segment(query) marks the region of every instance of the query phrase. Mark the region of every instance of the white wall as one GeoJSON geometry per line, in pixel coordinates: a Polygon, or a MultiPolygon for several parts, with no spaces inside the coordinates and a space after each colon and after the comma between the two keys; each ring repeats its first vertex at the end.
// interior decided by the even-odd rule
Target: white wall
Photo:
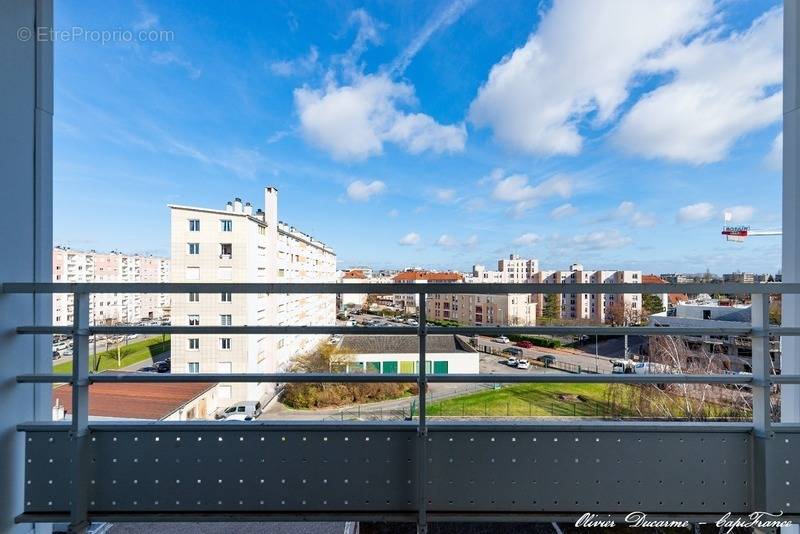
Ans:
{"type": "MultiPolygon", "coordinates": [[[[35,25],[52,27],[52,0],[3,0],[0,4],[0,139],[0,223],[3,251],[0,255],[0,282],[21,281],[50,282],[52,275],[52,84],[52,43],[18,39],[19,28],[26,28],[36,35],[35,25]]],[[[16,431],[15,425],[25,421],[50,418],[50,385],[17,385],[14,378],[18,373],[51,372],[50,336],[22,336],[14,334],[14,328],[21,324],[49,324],[51,320],[51,296],[0,295],[0,407],[15,407],[0,410],[0,532],[28,532],[31,525],[14,525],[14,517],[23,511],[24,436],[16,431]]]]}
{"type": "MultiPolygon", "coordinates": [[[[456,353],[438,353],[426,354],[426,360],[431,362],[440,361],[448,361],[448,374],[479,374],[479,354],[476,352],[458,352],[456,353]]],[[[353,362],[377,362],[394,361],[398,362],[405,361],[409,361],[418,362],[420,356],[416,353],[360,354],[353,354],[353,362]]],[[[398,363],[398,372],[400,372],[399,367],[398,363]]]]}

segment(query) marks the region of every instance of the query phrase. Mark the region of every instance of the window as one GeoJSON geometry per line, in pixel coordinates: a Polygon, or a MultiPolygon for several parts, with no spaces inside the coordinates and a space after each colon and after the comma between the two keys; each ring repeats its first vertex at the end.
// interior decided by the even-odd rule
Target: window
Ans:
{"type": "Polygon", "coordinates": [[[189,231],[195,232],[200,230],[200,221],[197,219],[189,219],[189,231]]]}
{"type": "Polygon", "coordinates": [[[230,374],[232,371],[232,362],[227,361],[229,362],[218,362],[217,368],[217,372],[220,373],[226,373],[230,374]]]}
{"type": "Polygon", "coordinates": [[[199,350],[199,338],[189,338],[188,341],[188,350],[199,350]]]}
{"type": "Polygon", "coordinates": [[[231,232],[232,230],[232,220],[228,219],[223,219],[219,222],[221,222],[221,231],[226,232],[231,232]]]}
{"type": "Polygon", "coordinates": [[[199,373],[200,371],[200,366],[199,362],[187,362],[187,372],[190,373],[199,373]]]}
{"type": "Polygon", "coordinates": [[[231,348],[231,338],[220,338],[220,349],[223,350],[230,350],[231,348]]]}
{"type": "Polygon", "coordinates": [[[199,315],[189,315],[188,318],[188,322],[189,326],[198,326],[200,322],[199,317],[199,315]]]}
{"type": "Polygon", "coordinates": [[[199,293],[193,292],[195,293],[190,293],[188,294],[188,298],[189,302],[199,302],[199,293]]]}
{"type": "Polygon", "coordinates": [[[232,280],[232,267],[218,267],[217,274],[217,278],[220,280],[232,280]]]}
{"type": "Polygon", "coordinates": [[[702,310],[703,318],[705,320],[710,320],[711,318],[711,310],[702,310]]]}
{"type": "Polygon", "coordinates": [[[200,280],[200,271],[199,267],[186,267],[185,276],[185,280],[200,280]]]}
{"type": "Polygon", "coordinates": [[[198,255],[199,253],[200,247],[199,243],[188,243],[188,254],[191,255],[198,255]]]}
{"type": "Polygon", "coordinates": [[[220,257],[230,259],[232,256],[232,244],[228,243],[221,243],[220,246],[220,257]]]}
{"type": "Polygon", "coordinates": [[[222,292],[220,296],[220,301],[223,302],[231,302],[232,300],[232,294],[229,292],[222,292]]]}
{"type": "Polygon", "coordinates": [[[220,315],[220,324],[223,326],[231,326],[232,324],[232,316],[229,314],[222,314],[224,315],[220,315]]]}

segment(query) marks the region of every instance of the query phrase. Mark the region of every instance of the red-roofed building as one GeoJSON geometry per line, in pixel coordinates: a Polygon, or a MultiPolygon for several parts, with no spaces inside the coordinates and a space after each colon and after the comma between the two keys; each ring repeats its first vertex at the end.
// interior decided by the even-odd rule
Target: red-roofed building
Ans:
{"type": "MultiPolygon", "coordinates": [[[[179,421],[197,419],[213,419],[212,415],[218,406],[213,383],[93,383],[89,389],[89,419],[160,420],[179,421]]],[[[61,419],[72,412],[72,389],[70,385],[63,385],[52,389],[54,419],[61,419]]]]}
{"type": "MultiPolygon", "coordinates": [[[[688,300],[688,296],[684,294],[657,293],[656,295],[660,298],[664,310],[674,306],[679,302],[688,300]]],[[[652,274],[644,274],[642,277],[642,284],[667,284],[668,282],[659,276],[652,274]]]]}

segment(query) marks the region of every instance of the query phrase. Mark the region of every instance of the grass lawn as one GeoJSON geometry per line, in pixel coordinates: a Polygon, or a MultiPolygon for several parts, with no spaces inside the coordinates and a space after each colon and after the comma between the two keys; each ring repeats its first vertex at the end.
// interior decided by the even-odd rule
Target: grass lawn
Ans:
{"type": "MultiPolygon", "coordinates": [[[[130,343],[126,346],[124,345],[120,347],[121,365],[118,365],[117,354],[117,348],[98,353],[97,356],[100,360],[97,372],[101,371],[125,367],[148,359],[170,350],[170,341],[168,335],[163,342],[161,336],[157,336],[141,341],[130,343]]],[[[61,373],[68,374],[72,372],[72,361],[53,366],[53,372],[57,374],[61,373]]],[[[94,357],[90,357],[90,371],[94,371],[96,363],[94,357]]]]}
{"type": "MultiPolygon", "coordinates": [[[[607,401],[608,384],[519,384],[495,390],[490,390],[431,403],[427,409],[430,416],[594,416],[611,415],[612,408],[607,401]]],[[[631,415],[625,407],[614,406],[613,415],[631,415]]]]}

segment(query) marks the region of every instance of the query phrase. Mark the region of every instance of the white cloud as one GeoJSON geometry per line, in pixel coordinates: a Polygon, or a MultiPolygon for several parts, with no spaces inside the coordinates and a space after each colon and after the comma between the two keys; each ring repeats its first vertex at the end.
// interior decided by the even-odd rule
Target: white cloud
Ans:
{"type": "Polygon", "coordinates": [[[615,215],[619,217],[625,217],[634,213],[635,209],[635,203],[628,201],[622,201],[615,211],[615,215]]]}
{"type": "Polygon", "coordinates": [[[628,220],[633,226],[640,228],[645,228],[654,226],[656,222],[656,218],[654,214],[647,213],[637,210],[636,204],[630,201],[622,201],[619,205],[612,213],[613,218],[628,220]]]}
{"type": "Polygon", "coordinates": [[[475,0],[454,0],[438,12],[426,22],[419,32],[393,62],[389,69],[392,73],[403,73],[417,53],[421,50],[436,32],[449,26],[456,22],[467,9],[473,4],[475,0]]]}
{"type": "Polygon", "coordinates": [[[463,244],[467,247],[473,247],[477,245],[479,241],[479,239],[477,235],[474,234],[467,238],[467,240],[463,244]]]}
{"type": "Polygon", "coordinates": [[[278,76],[286,77],[302,75],[307,75],[316,68],[319,57],[318,48],[311,46],[308,54],[302,57],[292,60],[281,60],[271,62],[268,66],[269,70],[274,74],[278,76]]]}
{"type": "Polygon", "coordinates": [[[436,242],[437,247],[438,246],[447,248],[455,246],[458,244],[456,240],[453,237],[446,234],[442,234],[436,242]]]}
{"type": "Polygon", "coordinates": [[[646,61],[643,71],[672,73],[674,80],[652,91],[639,100],[622,120],[614,137],[615,142],[629,152],[648,157],[656,157],[693,164],[706,164],[724,159],[737,139],[749,132],[766,126],[780,119],[782,92],[775,89],[782,81],[782,10],[775,8],[758,18],[747,31],[719,38],[720,31],[710,31],[686,44],[679,44],[668,49],[661,55],[646,61]]]}
{"type": "Polygon", "coordinates": [[[782,166],[783,144],[783,132],[780,132],[773,142],[772,147],[765,159],[765,163],[768,168],[774,170],[781,170],[782,166]]]}
{"type": "Polygon", "coordinates": [[[654,214],[644,213],[639,211],[635,211],[631,217],[631,221],[633,225],[639,228],[647,228],[655,226],[657,219],[654,214]]]}
{"type": "Polygon", "coordinates": [[[553,209],[550,214],[553,219],[561,219],[575,214],[578,210],[570,203],[565,203],[553,209]]]}
{"type": "Polygon", "coordinates": [[[407,234],[400,239],[399,244],[403,246],[411,246],[415,245],[419,243],[421,238],[419,234],[414,232],[412,232],[407,234]]]}
{"type": "Polygon", "coordinates": [[[198,79],[202,74],[202,70],[196,67],[190,62],[184,59],[174,52],[170,51],[166,51],[162,52],[154,52],[151,56],[151,62],[161,65],[176,65],[184,69],[191,79],[198,79]]]}
{"type": "Polygon", "coordinates": [[[395,82],[384,75],[357,75],[351,84],[341,86],[331,81],[324,89],[297,88],[294,92],[294,99],[300,118],[301,128],[306,138],[331,154],[334,158],[346,160],[362,160],[372,155],[382,153],[384,142],[396,143],[412,154],[430,151],[437,153],[463,151],[467,134],[464,125],[441,125],[429,116],[421,113],[408,114],[399,108],[415,103],[413,87],[405,83],[395,82]]]}
{"type": "Polygon", "coordinates": [[[360,180],[356,180],[348,185],[347,190],[347,195],[351,200],[358,201],[367,201],[372,197],[385,191],[386,187],[382,181],[376,180],[369,183],[360,180]]]}
{"type": "Polygon", "coordinates": [[[731,206],[724,209],[722,213],[730,213],[731,217],[729,222],[736,223],[742,223],[751,220],[755,212],[755,207],[748,205],[731,206]]]}
{"type": "Polygon", "coordinates": [[[540,236],[534,233],[525,233],[513,240],[513,244],[517,245],[526,246],[530,246],[539,242],[541,240],[540,236]]]}
{"type": "Polygon", "coordinates": [[[617,230],[609,230],[605,231],[598,231],[585,234],[576,235],[565,241],[569,249],[588,250],[596,250],[620,248],[624,247],[632,243],[632,239],[622,234],[617,230]]]}
{"type": "Polygon", "coordinates": [[[456,191],[453,189],[437,189],[435,192],[435,196],[438,201],[445,203],[452,202],[455,198],[456,191]]]}
{"type": "Polygon", "coordinates": [[[469,212],[475,212],[480,211],[486,208],[487,203],[486,203],[485,199],[479,197],[475,197],[464,202],[464,208],[469,212]]]}
{"type": "Polygon", "coordinates": [[[478,180],[478,184],[481,185],[489,183],[495,183],[501,179],[505,176],[505,170],[502,168],[495,168],[488,174],[482,177],[478,180]]]}
{"type": "Polygon", "coordinates": [[[492,196],[497,200],[514,203],[514,212],[518,215],[542,201],[554,197],[568,198],[572,195],[573,181],[568,175],[556,175],[534,185],[530,185],[528,176],[523,174],[513,174],[496,180],[492,196]]]}
{"type": "Polygon", "coordinates": [[[397,218],[395,217],[399,216],[399,210],[395,209],[392,209],[387,212],[387,215],[392,218],[397,218]]]}
{"type": "Polygon", "coordinates": [[[564,0],[555,3],[543,16],[536,30],[523,47],[517,49],[494,66],[469,110],[469,118],[477,126],[491,127],[497,141],[523,151],[538,154],[577,154],[581,149],[583,140],[577,124],[590,116],[599,125],[614,118],[620,105],[627,99],[630,81],[645,58],[666,45],[702,27],[713,8],[712,0],[594,0],[588,3],[582,0],[564,0]]]}
{"type": "Polygon", "coordinates": [[[139,17],[137,21],[132,25],[132,29],[137,31],[150,30],[158,26],[159,22],[159,17],[151,11],[141,2],[137,2],[137,6],[139,17]]]}
{"type": "Polygon", "coordinates": [[[711,219],[715,213],[715,208],[712,204],[705,202],[700,202],[680,208],[677,215],[678,222],[685,223],[703,221],[711,219]]]}

